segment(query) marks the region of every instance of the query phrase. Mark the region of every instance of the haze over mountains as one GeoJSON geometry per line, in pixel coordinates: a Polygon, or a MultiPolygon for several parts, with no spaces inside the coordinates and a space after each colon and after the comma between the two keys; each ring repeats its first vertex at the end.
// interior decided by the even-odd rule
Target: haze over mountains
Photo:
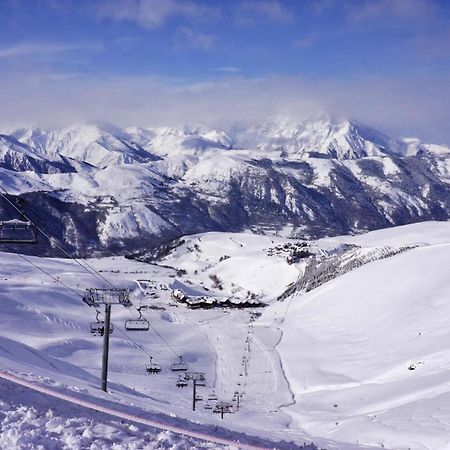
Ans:
{"type": "MultiPolygon", "coordinates": [[[[450,147],[425,143],[413,138],[403,139],[392,137],[367,125],[350,120],[335,120],[327,115],[299,123],[283,117],[244,127],[223,130],[197,126],[120,129],[112,125],[75,125],[60,129],[21,128],[0,135],[0,174],[3,185],[11,195],[21,194],[28,201],[26,213],[83,254],[131,252],[183,235],[208,231],[241,231],[249,229],[261,233],[276,233],[290,237],[321,237],[327,235],[346,234],[426,220],[444,220],[449,218],[450,202],[450,147]]],[[[44,240],[33,251],[43,254],[53,254],[50,244],[44,240]]],[[[2,200],[3,216],[15,215],[2,200]]]]}

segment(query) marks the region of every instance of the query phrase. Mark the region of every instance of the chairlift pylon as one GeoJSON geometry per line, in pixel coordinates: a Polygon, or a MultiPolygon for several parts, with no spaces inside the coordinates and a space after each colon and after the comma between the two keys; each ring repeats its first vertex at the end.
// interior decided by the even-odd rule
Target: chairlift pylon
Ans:
{"type": "Polygon", "coordinates": [[[171,370],[175,372],[178,371],[187,371],[188,369],[188,364],[183,361],[182,356],[179,356],[179,362],[175,363],[171,365],[171,370]]]}
{"type": "Polygon", "coordinates": [[[146,369],[147,373],[152,374],[156,374],[160,372],[161,372],[162,368],[161,365],[154,362],[152,357],[150,355],[150,359],[148,364],[147,362],[146,369]]]}
{"type": "Polygon", "coordinates": [[[141,308],[138,308],[139,315],[139,319],[134,319],[128,320],[126,321],[124,326],[127,331],[148,331],[150,328],[150,324],[148,320],[144,318],[142,318],[142,315],[141,308]]]}

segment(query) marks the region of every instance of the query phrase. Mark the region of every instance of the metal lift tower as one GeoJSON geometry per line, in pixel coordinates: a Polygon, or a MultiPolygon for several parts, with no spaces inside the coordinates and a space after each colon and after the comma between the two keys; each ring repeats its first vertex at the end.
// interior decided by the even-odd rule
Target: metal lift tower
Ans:
{"type": "Polygon", "coordinates": [[[129,289],[112,288],[104,289],[92,288],[88,288],[84,297],[83,300],[87,305],[97,308],[104,305],[105,309],[105,319],[103,341],[102,375],[101,389],[107,393],[108,357],[109,359],[109,344],[111,308],[114,304],[126,307],[131,307],[132,304],[129,298],[129,289]]]}

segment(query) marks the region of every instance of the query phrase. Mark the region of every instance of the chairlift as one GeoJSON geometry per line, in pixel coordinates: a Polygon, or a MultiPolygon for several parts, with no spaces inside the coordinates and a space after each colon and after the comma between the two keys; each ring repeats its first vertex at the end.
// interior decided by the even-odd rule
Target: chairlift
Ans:
{"type": "Polygon", "coordinates": [[[141,308],[138,308],[139,315],[138,319],[127,320],[125,323],[125,329],[128,331],[148,331],[150,328],[150,324],[148,320],[144,318],[142,318],[141,308]]]}
{"type": "Polygon", "coordinates": [[[196,385],[199,386],[206,386],[206,381],[204,377],[204,376],[197,379],[196,380],[196,385]]]}
{"type": "Polygon", "coordinates": [[[13,220],[0,221],[0,243],[25,244],[33,244],[37,242],[37,233],[35,228],[30,221],[28,221],[17,219],[11,219],[13,220]]]}
{"type": "Polygon", "coordinates": [[[187,371],[188,369],[188,364],[183,361],[182,356],[179,356],[179,362],[175,363],[171,365],[171,370],[175,372],[178,371],[187,371]]]}
{"type": "Polygon", "coordinates": [[[183,388],[188,386],[188,380],[180,375],[179,379],[177,380],[176,385],[179,388],[183,388]]]}
{"type": "MultiPolygon", "coordinates": [[[[99,319],[99,313],[97,312],[96,322],[94,322],[90,323],[90,332],[95,336],[104,336],[105,326],[105,322],[99,319]]],[[[113,323],[110,323],[109,331],[109,335],[113,333],[114,327],[113,323]]]]}
{"type": "Polygon", "coordinates": [[[218,396],[216,395],[214,391],[208,396],[208,401],[216,401],[218,400],[218,396]]]}
{"type": "Polygon", "coordinates": [[[161,372],[162,368],[161,365],[154,362],[152,357],[151,356],[148,364],[147,362],[146,369],[147,373],[152,374],[156,374],[160,372],[161,372]]]}
{"type": "Polygon", "coordinates": [[[206,402],[204,406],[204,409],[211,410],[213,409],[213,406],[208,402],[206,402]]]}

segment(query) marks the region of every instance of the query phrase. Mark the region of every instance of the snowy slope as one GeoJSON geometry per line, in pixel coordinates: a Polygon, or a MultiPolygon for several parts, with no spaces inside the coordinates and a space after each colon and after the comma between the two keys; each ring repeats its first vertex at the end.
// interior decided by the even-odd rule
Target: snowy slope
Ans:
{"type": "MultiPolygon", "coordinates": [[[[89,260],[89,264],[116,286],[130,288],[134,304],[142,307],[153,328],[149,332],[125,333],[123,321],[137,316],[136,311],[113,307],[114,332],[111,339],[110,392],[107,396],[99,391],[101,339],[90,335],[88,322],[95,321],[95,313],[80,300],[86,287],[104,286],[104,280],[93,277],[72,261],[1,253],[0,318],[0,361],[3,369],[39,385],[130,413],[208,432],[219,426],[218,435],[232,437],[267,447],[267,438],[278,448],[296,448],[294,443],[315,442],[320,448],[357,449],[365,448],[416,449],[448,449],[450,414],[448,405],[448,299],[450,287],[446,271],[450,261],[450,222],[430,222],[371,232],[360,236],[342,236],[307,242],[242,233],[209,233],[186,237],[141,256],[147,263],[116,257],[89,260]],[[227,415],[223,422],[199,403],[197,412],[190,411],[191,390],[174,390],[177,377],[168,368],[180,353],[193,371],[206,371],[207,387],[200,389],[204,399],[214,390],[221,400],[230,401],[235,391],[244,392],[239,412],[227,415]],[[191,309],[171,296],[170,286],[192,295],[245,298],[249,290],[269,306],[247,310],[229,308],[191,309]],[[314,262],[353,259],[353,271],[337,272],[324,284],[306,293],[299,291],[277,302],[277,296],[303,279],[314,262]],[[150,377],[143,370],[150,354],[164,367],[161,375],[150,377]],[[63,285],[38,270],[36,266],[57,278],[63,285]],[[397,254],[385,250],[412,247],[397,254]]],[[[125,427],[83,412],[67,417],[67,410],[53,403],[57,420],[50,421],[68,426],[68,432],[58,434],[60,440],[84,425],[90,432],[73,442],[125,442],[125,427]]],[[[25,403],[21,410],[16,401],[4,400],[0,407],[8,440],[21,433],[29,440],[31,435],[23,429],[24,416],[36,430],[47,414],[40,402],[26,401],[26,395],[18,393],[25,403]]],[[[143,430],[131,429],[130,446],[143,441],[143,430]]],[[[49,434],[33,434],[45,440],[49,434]]]]}
{"type": "MultiPolygon", "coordinates": [[[[0,320],[0,360],[2,369],[38,384],[102,404],[107,400],[114,403],[114,408],[174,425],[260,445],[264,447],[295,448],[294,443],[312,442],[312,438],[301,431],[293,430],[287,434],[280,432],[280,424],[289,420],[284,414],[277,414],[272,424],[271,419],[261,407],[266,392],[275,392],[285,387],[281,382],[274,383],[275,374],[270,372],[263,376],[263,386],[251,381],[260,376],[256,367],[249,370],[248,400],[243,400],[242,414],[228,415],[225,422],[199,404],[197,413],[191,411],[191,388],[181,391],[174,388],[178,376],[168,369],[181,353],[192,371],[206,371],[207,387],[199,389],[205,398],[214,390],[221,400],[230,401],[239,384],[240,355],[247,336],[249,315],[247,311],[223,310],[193,311],[175,303],[166,287],[177,279],[176,270],[132,261],[117,257],[88,261],[105,277],[117,286],[130,288],[135,306],[144,306],[145,316],[152,322],[151,332],[126,333],[123,326],[125,320],[138,317],[136,310],[113,307],[114,331],[111,338],[109,385],[110,392],[107,396],[99,391],[102,339],[89,334],[89,322],[95,322],[96,313],[81,301],[85,287],[105,286],[101,279],[96,279],[72,261],[28,257],[26,261],[20,255],[1,253],[0,320]],[[150,354],[164,367],[160,376],[148,376],[144,370],[150,354]],[[149,296],[143,280],[157,280],[154,296],[149,296]],[[63,286],[38,270],[36,266],[60,280],[63,286]],[[221,429],[224,425],[231,427],[233,433],[221,429]]],[[[66,418],[68,412],[60,410],[56,423],[68,425],[67,433],[59,433],[59,439],[66,439],[68,434],[84,425],[92,431],[72,442],[95,442],[106,425],[106,443],[113,432],[117,440],[125,440],[123,427],[116,424],[95,426],[93,421],[98,420],[87,413],[84,419],[81,411],[72,421],[66,418]]],[[[23,429],[23,415],[30,414],[30,429],[37,428],[45,419],[46,410],[28,401],[21,410],[16,401],[0,407],[11,419],[5,421],[6,439],[14,438],[14,429],[23,429]]],[[[272,367],[272,357],[265,350],[260,354],[256,342],[254,361],[268,368],[272,367]]],[[[46,431],[34,432],[35,438],[47,442],[51,428],[46,431]]],[[[134,431],[137,442],[144,437],[142,432],[134,431]]],[[[272,399],[275,408],[283,394],[272,399]]],[[[24,440],[31,440],[30,435],[25,433],[24,440]]],[[[222,241],[230,241],[227,235],[222,241]]]]}
{"type": "Polygon", "coordinates": [[[450,291],[447,269],[450,262],[450,228],[448,223],[428,223],[383,230],[356,237],[344,237],[321,241],[319,245],[331,246],[345,242],[366,246],[383,245],[420,245],[420,247],[390,258],[370,263],[337,278],[306,294],[295,294],[265,312],[265,322],[277,324],[284,335],[278,347],[294,401],[283,410],[292,416],[295,424],[304,428],[312,434],[353,443],[376,445],[398,449],[447,449],[449,444],[450,410],[446,405],[448,401],[449,352],[445,343],[449,338],[448,322],[450,315],[449,297],[450,291]]]}
{"type": "MultiPolygon", "coordinates": [[[[272,255],[270,249],[285,243],[285,239],[280,238],[259,236],[248,233],[211,233],[190,236],[182,239],[182,243],[167,255],[159,260],[161,264],[171,266],[186,273],[179,276],[181,280],[186,279],[202,288],[206,288],[223,296],[239,298],[246,298],[252,295],[262,299],[269,301],[281,294],[288,285],[296,281],[302,273],[302,264],[290,265],[287,261],[287,251],[272,255]],[[277,272],[277,276],[273,278],[272,274],[277,272]]],[[[146,261],[153,260],[147,255],[140,258],[146,261]]]]}
{"type": "Polygon", "coordinates": [[[65,165],[60,162],[49,161],[35,153],[33,149],[15,139],[14,137],[0,134],[0,167],[11,171],[20,172],[33,171],[39,173],[47,173],[70,172],[74,169],[69,165],[65,165]]]}

